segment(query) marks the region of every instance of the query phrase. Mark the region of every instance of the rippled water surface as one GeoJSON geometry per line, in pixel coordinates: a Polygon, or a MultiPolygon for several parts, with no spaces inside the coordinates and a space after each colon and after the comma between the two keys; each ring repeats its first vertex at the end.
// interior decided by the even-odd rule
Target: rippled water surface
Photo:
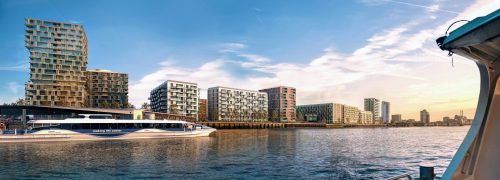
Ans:
{"type": "Polygon", "coordinates": [[[0,179],[29,178],[59,179],[63,178],[76,179],[138,179],[152,178],[163,179],[302,179],[306,178],[321,179],[345,179],[386,178],[403,173],[418,174],[418,164],[425,162],[435,164],[437,173],[442,174],[470,126],[463,127],[434,127],[353,129],[296,129],[220,130],[212,137],[139,140],[90,141],[80,142],[20,143],[0,143],[0,179]]]}

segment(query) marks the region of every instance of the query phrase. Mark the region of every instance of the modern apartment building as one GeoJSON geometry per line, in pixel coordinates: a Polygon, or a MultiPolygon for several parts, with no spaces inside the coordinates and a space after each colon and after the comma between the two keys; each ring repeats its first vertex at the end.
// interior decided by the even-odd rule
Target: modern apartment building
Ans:
{"type": "Polygon", "coordinates": [[[122,73],[113,72],[108,70],[94,69],[96,70],[89,70],[85,72],[86,76],[86,89],[88,93],[87,99],[89,107],[98,108],[128,108],[128,74],[122,73]]]}
{"type": "Polygon", "coordinates": [[[374,98],[365,98],[364,101],[364,110],[367,111],[371,111],[373,114],[373,119],[374,121],[378,121],[380,118],[379,119],[380,111],[380,101],[378,99],[374,98]]]}
{"type": "Polygon", "coordinates": [[[160,112],[172,114],[188,116],[198,118],[198,87],[196,83],[184,82],[180,81],[168,80],[167,81],[158,86],[151,91],[149,99],[150,101],[150,107],[153,112],[160,112]]]}
{"type": "Polygon", "coordinates": [[[301,121],[318,122],[323,122],[328,124],[337,123],[342,123],[344,119],[344,115],[343,111],[344,105],[335,103],[324,103],[320,104],[316,104],[302,105],[297,106],[297,119],[301,121]]]}
{"type": "Polygon", "coordinates": [[[382,123],[389,123],[390,121],[390,103],[385,101],[382,101],[381,106],[382,104],[382,123]]]}
{"type": "Polygon", "coordinates": [[[343,123],[346,124],[356,124],[360,122],[360,111],[358,108],[358,107],[348,105],[344,105],[343,111],[344,117],[343,123]]]}
{"type": "Polygon", "coordinates": [[[391,116],[391,123],[401,122],[402,121],[402,117],[401,114],[395,114],[391,116]]]}
{"type": "Polygon", "coordinates": [[[420,121],[425,124],[431,123],[430,122],[430,117],[429,113],[425,108],[424,110],[420,111],[420,121]]]}
{"type": "Polygon", "coordinates": [[[370,111],[360,111],[359,114],[359,122],[357,123],[362,124],[372,124],[373,122],[373,113],[370,111]]]}
{"type": "Polygon", "coordinates": [[[199,99],[198,108],[198,121],[207,121],[208,119],[208,100],[206,99],[199,99]]]}
{"type": "Polygon", "coordinates": [[[208,117],[209,121],[247,121],[245,122],[254,121],[268,121],[268,93],[262,92],[218,86],[219,87],[213,87],[208,89],[208,117]]]}
{"type": "Polygon", "coordinates": [[[266,92],[268,95],[268,112],[269,120],[276,122],[296,122],[296,89],[292,87],[281,86],[277,87],[259,90],[261,92],[266,92]]]}
{"type": "Polygon", "coordinates": [[[30,75],[29,80],[25,85],[25,96],[27,101],[32,105],[58,106],[79,107],[84,107],[86,94],[85,89],[85,85],[86,81],[84,72],[88,62],[87,39],[82,25],[26,18],[25,21],[25,47],[29,50],[30,66],[30,75]]]}

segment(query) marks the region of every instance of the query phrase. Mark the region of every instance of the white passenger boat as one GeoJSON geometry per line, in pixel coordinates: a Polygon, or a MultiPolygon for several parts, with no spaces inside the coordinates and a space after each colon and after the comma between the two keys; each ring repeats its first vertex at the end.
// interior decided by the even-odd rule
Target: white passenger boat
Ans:
{"type": "Polygon", "coordinates": [[[29,130],[21,130],[6,132],[0,136],[0,142],[11,142],[46,141],[81,140],[125,139],[161,138],[176,137],[187,137],[210,136],[208,135],[216,130],[210,127],[182,121],[172,120],[127,120],[113,119],[111,115],[103,114],[84,114],[74,117],[61,120],[32,120],[28,122],[29,130]]]}

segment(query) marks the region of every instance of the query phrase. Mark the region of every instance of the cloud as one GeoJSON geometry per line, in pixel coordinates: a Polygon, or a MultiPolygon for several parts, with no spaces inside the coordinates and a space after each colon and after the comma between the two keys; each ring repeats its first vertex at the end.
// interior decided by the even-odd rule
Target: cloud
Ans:
{"type": "Polygon", "coordinates": [[[24,64],[16,65],[17,66],[12,66],[0,67],[0,71],[14,71],[25,72],[29,72],[29,64],[27,63],[22,63],[24,64]]]}
{"type": "MultiPolygon", "coordinates": [[[[146,101],[150,90],[168,79],[195,82],[203,89],[215,86],[225,86],[255,90],[281,85],[297,87],[298,104],[330,102],[336,102],[354,105],[362,108],[362,97],[376,97],[380,99],[391,101],[393,113],[411,114],[425,108],[444,111],[453,108],[470,108],[474,106],[474,98],[477,99],[478,85],[477,69],[473,62],[460,57],[454,57],[457,63],[455,67],[451,68],[449,57],[436,46],[434,40],[440,36],[451,20],[436,28],[422,28],[422,21],[413,21],[387,29],[375,34],[366,40],[366,44],[349,53],[340,53],[329,47],[316,57],[302,63],[290,63],[280,59],[274,59],[249,51],[248,45],[240,43],[224,43],[219,45],[219,52],[223,54],[224,58],[212,60],[197,67],[189,68],[176,64],[172,61],[164,61],[156,71],[143,77],[139,81],[131,82],[130,89],[130,99],[136,106],[146,101]],[[264,72],[238,76],[228,68],[231,63],[239,63],[244,70],[264,72]],[[452,104],[457,99],[459,103],[452,104]]],[[[463,18],[468,14],[483,14],[498,2],[488,3],[478,1],[455,18],[463,18]]],[[[437,5],[432,10],[439,9],[437,5]]]]}
{"type": "Polygon", "coordinates": [[[429,6],[425,5],[418,4],[406,2],[393,0],[381,0],[384,1],[399,4],[415,7],[423,8],[426,9],[430,12],[435,12],[437,11],[450,13],[455,14],[460,14],[457,12],[448,10],[440,9],[438,4],[434,4],[429,6]]]}
{"type": "Polygon", "coordinates": [[[237,52],[247,47],[245,44],[239,43],[223,43],[219,45],[219,52],[222,53],[226,53],[237,52]]]}
{"type": "Polygon", "coordinates": [[[10,93],[17,94],[22,87],[16,82],[11,82],[7,83],[7,85],[8,89],[12,92],[10,93]]]}

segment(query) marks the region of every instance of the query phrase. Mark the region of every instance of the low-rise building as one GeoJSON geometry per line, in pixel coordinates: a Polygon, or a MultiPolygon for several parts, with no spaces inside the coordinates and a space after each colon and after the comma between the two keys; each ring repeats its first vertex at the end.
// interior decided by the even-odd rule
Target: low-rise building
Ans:
{"type": "Polygon", "coordinates": [[[317,104],[301,105],[297,106],[297,119],[300,121],[317,122],[321,122],[330,124],[335,123],[341,123],[343,119],[344,116],[343,111],[343,106],[345,105],[333,103],[323,103],[321,104],[317,104]]]}
{"type": "Polygon", "coordinates": [[[219,87],[213,87],[208,89],[208,117],[209,121],[239,121],[243,122],[260,121],[268,121],[268,97],[267,93],[263,92],[233,88],[225,87],[219,87]]]}
{"type": "Polygon", "coordinates": [[[360,110],[356,107],[354,106],[344,105],[343,111],[344,113],[344,118],[343,123],[346,124],[357,124],[360,120],[359,116],[360,112],[360,110]]]}
{"type": "Polygon", "coordinates": [[[373,122],[373,113],[370,111],[360,111],[359,116],[359,124],[372,124],[373,122]]]}
{"type": "Polygon", "coordinates": [[[391,123],[397,123],[402,121],[402,117],[401,114],[395,114],[391,116],[391,123]]]}

